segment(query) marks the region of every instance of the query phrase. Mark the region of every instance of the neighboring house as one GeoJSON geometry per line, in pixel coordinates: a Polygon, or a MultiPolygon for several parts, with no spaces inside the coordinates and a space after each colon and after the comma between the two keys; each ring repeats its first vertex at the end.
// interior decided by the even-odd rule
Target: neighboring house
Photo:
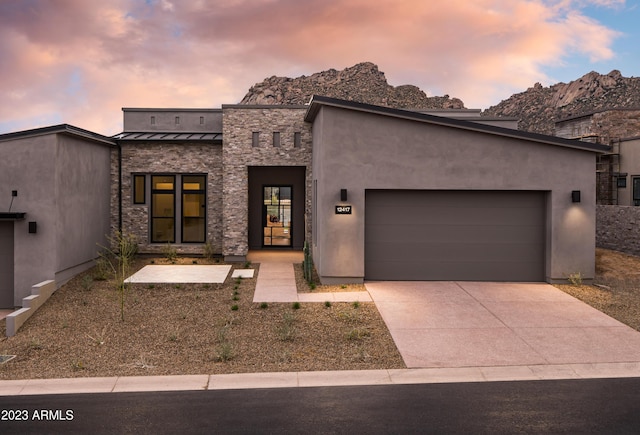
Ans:
{"type": "Polygon", "coordinates": [[[640,133],[640,108],[611,108],[562,119],[556,122],[554,134],[559,137],[582,140],[586,142],[610,145],[611,151],[599,155],[596,169],[597,191],[597,203],[603,205],[639,205],[634,203],[633,183],[636,183],[636,201],[640,201],[640,180],[636,178],[640,173],[640,153],[636,150],[640,133]]]}
{"type": "Polygon", "coordinates": [[[65,151],[69,140],[77,145],[73,155],[36,156],[40,169],[32,171],[28,156],[1,164],[2,195],[9,197],[11,190],[30,191],[21,186],[38,185],[43,177],[58,173],[62,186],[50,182],[41,196],[17,197],[13,210],[27,213],[25,221],[12,222],[14,265],[16,305],[25,289],[43,279],[64,278],[94,257],[96,241],[116,229],[136,236],[142,253],[158,253],[170,243],[181,253],[203,254],[205,247],[229,260],[244,260],[251,249],[302,249],[305,241],[310,244],[317,271],[323,283],[344,283],[368,280],[436,280],[559,281],[579,271],[586,280],[594,277],[596,155],[609,150],[607,146],[517,131],[515,120],[479,118],[479,111],[420,112],[394,109],[317,96],[306,106],[223,105],[221,109],[124,109],[124,131],[110,139],[67,126],[25,132],[0,136],[4,154],[32,153],[46,143],[65,151]],[[64,259],[68,248],[81,246],[75,259],[53,268],[38,268],[18,259],[33,254],[64,259]],[[43,238],[54,224],[56,236],[45,246],[40,239],[27,239],[27,221],[38,220],[38,236],[43,238]]]}
{"type": "Polygon", "coordinates": [[[76,274],[92,266],[99,244],[106,245],[106,237],[109,232],[110,184],[109,175],[111,150],[116,144],[112,139],[72,126],[64,124],[50,127],[0,135],[0,208],[0,308],[11,308],[22,305],[22,298],[29,295],[33,285],[45,280],[54,279],[58,287],[76,274]]]}
{"type": "Polygon", "coordinates": [[[622,139],[613,144],[614,149],[618,150],[619,167],[611,184],[615,183],[615,195],[618,205],[627,206],[640,206],[640,136],[622,139]]]}

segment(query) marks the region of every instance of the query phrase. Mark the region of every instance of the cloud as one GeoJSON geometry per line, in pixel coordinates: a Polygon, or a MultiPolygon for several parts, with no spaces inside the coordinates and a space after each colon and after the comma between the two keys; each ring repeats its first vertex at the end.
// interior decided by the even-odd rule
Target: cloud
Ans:
{"type": "Polygon", "coordinates": [[[468,107],[486,107],[537,82],[549,84],[551,79],[544,74],[545,67],[561,64],[566,57],[578,55],[592,62],[613,58],[612,43],[620,35],[584,13],[586,6],[623,8],[623,0],[514,0],[507,2],[496,0],[429,2],[418,0],[223,0],[214,3],[201,0],[116,0],[105,2],[94,0],[27,0],[0,4],[0,92],[0,129],[35,127],[52,119],[70,123],[106,134],[116,134],[121,127],[121,107],[212,107],[239,101],[251,85],[271,75],[299,76],[330,68],[343,68],[362,61],[376,62],[393,85],[416,84],[431,95],[447,94],[463,99],[468,107]]]}

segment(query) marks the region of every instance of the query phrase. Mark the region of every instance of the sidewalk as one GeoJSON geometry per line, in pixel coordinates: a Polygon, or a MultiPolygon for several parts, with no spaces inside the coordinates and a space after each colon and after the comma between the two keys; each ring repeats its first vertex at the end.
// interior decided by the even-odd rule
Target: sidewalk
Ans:
{"type": "Polygon", "coordinates": [[[233,374],[165,376],[117,377],[20,380],[0,380],[0,396],[14,396],[58,394],[108,393],[163,391],[182,391],[281,388],[297,388],[329,386],[386,385],[510,381],[640,377],[640,363],[607,363],[602,364],[580,364],[529,366],[405,369],[346,371],[284,372],[233,374]]]}

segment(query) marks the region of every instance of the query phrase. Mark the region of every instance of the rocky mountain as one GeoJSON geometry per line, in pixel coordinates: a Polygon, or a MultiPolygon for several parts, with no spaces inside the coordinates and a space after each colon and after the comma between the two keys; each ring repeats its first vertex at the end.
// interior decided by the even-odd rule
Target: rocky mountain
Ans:
{"type": "MultiPolygon", "coordinates": [[[[591,72],[569,83],[558,83],[545,88],[539,83],[523,92],[515,94],[482,112],[482,116],[498,116],[518,118],[521,130],[553,135],[556,121],[578,115],[610,109],[637,109],[634,115],[621,113],[620,117],[631,116],[637,119],[632,126],[635,133],[627,135],[640,135],[640,78],[622,76],[620,71],[615,70],[605,75],[591,72]]],[[[417,87],[412,85],[392,86],[388,84],[385,76],[374,63],[364,62],[340,71],[332,69],[307,76],[292,78],[272,76],[252,87],[239,104],[307,104],[313,94],[391,107],[413,109],[465,109],[463,101],[447,96],[428,96],[417,87]]],[[[603,136],[611,136],[611,132],[604,132],[603,136]]]]}
{"type": "Polygon", "coordinates": [[[464,109],[464,104],[459,98],[452,98],[447,95],[439,97],[435,96],[429,97],[417,87],[412,85],[392,86],[388,84],[385,76],[374,63],[364,62],[340,71],[332,69],[307,76],[292,78],[273,76],[253,86],[239,104],[307,104],[313,94],[396,108],[425,109],[464,109]]]}
{"type": "Polygon", "coordinates": [[[559,83],[546,88],[538,83],[524,92],[515,94],[498,104],[483,111],[484,116],[502,116],[519,118],[519,129],[546,134],[553,134],[555,121],[565,118],[608,109],[640,109],[640,78],[633,77],[627,78],[622,76],[619,71],[614,70],[605,75],[593,71],[576,80],[566,83],[559,83]]]}

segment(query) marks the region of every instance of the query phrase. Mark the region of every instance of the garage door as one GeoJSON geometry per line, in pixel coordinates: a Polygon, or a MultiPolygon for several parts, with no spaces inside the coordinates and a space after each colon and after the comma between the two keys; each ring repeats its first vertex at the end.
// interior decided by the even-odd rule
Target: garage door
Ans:
{"type": "Polygon", "coordinates": [[[368,190],[366,194],[365,237],[365,278],[369,280],[456,280],[499,281],[544,281],[545,235],[545,193],[517,191],[450,191],[368,190]]]}

